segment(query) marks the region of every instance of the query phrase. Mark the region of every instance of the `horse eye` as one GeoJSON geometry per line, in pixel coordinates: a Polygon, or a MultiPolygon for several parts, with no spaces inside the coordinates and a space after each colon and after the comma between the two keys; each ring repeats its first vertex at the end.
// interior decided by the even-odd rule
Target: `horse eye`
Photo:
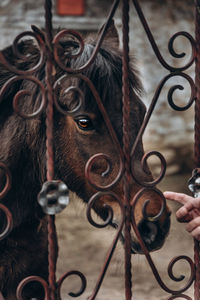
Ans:
{"type": "Polygon", "coordinates": [[[91,120],[88,118],[79,118],[81,119],[77,119],[76,122],[78,126],[81,130],[93,130],[94,128],[94,127],[91,120]]]}

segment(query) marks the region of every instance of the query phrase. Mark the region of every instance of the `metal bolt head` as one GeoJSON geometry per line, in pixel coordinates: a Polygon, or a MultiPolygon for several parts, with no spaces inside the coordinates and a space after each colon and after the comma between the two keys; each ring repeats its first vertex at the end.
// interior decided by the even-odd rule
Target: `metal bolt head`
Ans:
{"type": "Polygon", "coordinates": [[[38,195],[38,202],[41,206],[44,212],[45,213],[49,215],[54,215],[61,212],[69,203],[69,191],[67,185],[63,182],[59,180],[51,180],[53,181],[48,181],[43,184],[42,189],[38,195]]]}
{"type": "Polygon", "coordinates": [[[193,172],[193,176],[189,179],[188,186],[189,189],[193,194],[195,198],[200,197],[200,176],[199,172],[193,172]]]}
{"type": "Polygon", "coordinates": [[[195,183],[196,185],[200,185],[200,177],[199,177],[195,179],[195,183]]]}

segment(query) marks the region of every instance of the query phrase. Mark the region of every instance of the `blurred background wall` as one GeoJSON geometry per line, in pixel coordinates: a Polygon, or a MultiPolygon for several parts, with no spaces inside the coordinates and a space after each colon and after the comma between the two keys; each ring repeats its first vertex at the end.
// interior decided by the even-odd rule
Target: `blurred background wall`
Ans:
{"type": "MultiPolygon", "coordinates": [[[[167,94],[169,90],[174,84],[181,83],[186,88],[182,91],[175,92],[175,99],[176,103],[182,105],[186,104],[190,97],[190,86],[183,80],[177,78],[168,81],[165,85],[160,96],[154,113],[145,133],[145,146],[146,150],[160,150],[167,160],[168,168],[167,170],[168,174],[172,174],[190,170],[193,168],[193,129],[194,125],[193,118],[193,114],[194,106],[185,112],[176,112],[168,105],[167,98],[167,94]]],[[[182,66],[189,60],[191,52],[191,47],[188,41],[184,38],[177,38],[175,42],[175,50],[179,53],[186,52],[185,58],[180,59],[176,59],[169,54],[168,47],[169,38],[178,31],[186,31],[190,33],[194,36],[194,5],[192,0],[140,0],[142,8],[156,41],[163,56],[169,64],[176,66],[182,66]]],[[[169,73],[159,63],[153,52],[136,13],[131,2],[130,23],[130,46],[131,52],[136,58],[138,69],[140,72],[145,91],[143,95],[143,99],[148,109],[157,87],[162,78],[169,73]]],[[[44,17],[43,0],[31,1],[33,0],[1,0],[0,5],[0,48],[7,46],[13,41],[14,37],[22,31],[29,29],[32,23],[40,27],[44,27],[44,17]]],[[[54,1],[54,23],[55,27],[71,28],[85,33],[97,31],[105,21],[113,0],[85,0],[85,12],[83,16],[59,16],[56,11],[54,1]]],[[[115,16],[115,21],[121,37],[122,24],[120,17],[122,16],[119,8],[115,16]]],[[[155,172],[159,172],[159,162],[152,158],[151,162],[154,167],[155,172]]],[[[194,67],[192,67],[186,72],[194,78],[194,67]]]]}

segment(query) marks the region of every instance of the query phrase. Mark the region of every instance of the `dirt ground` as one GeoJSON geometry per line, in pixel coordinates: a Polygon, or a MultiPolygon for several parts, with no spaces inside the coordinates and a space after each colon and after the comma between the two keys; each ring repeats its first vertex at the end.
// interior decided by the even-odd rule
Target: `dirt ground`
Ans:
{"type": "MultiPolygon", "coordinates": [[[[87,287],[85,293],[76,299],[86,300],[94,288],[104,262],[107,251],[114,237],[115,232],[112,228],[98,229],[89,224],[85,216],[85,206],[78,200],[72,196],[71,203],[57,218],[57,227],[59,239],[59,245],[58,278],[67,271],[76,270],[83,272],[87,279],[87,287]]],[[[161,277],[167,286],[174,289],[184,286],[190,275],[190,270],[187,263],[182,261],[177,263],[174,268],[174,273],[176,276],[185,275],[185,279],[180,283],[176,282],[172,282],[167,273],[168,263],[175,257],[179,255],[187,255],[193,258],[193,240],[185,230],[183,224],[179,224],[175,218],[175,212],[178,207],[175,203],[169,202],[172,212],[172,223],[170,233],[164,246],[161,250],[154,252],[152,256],[161,277]]],[[[144,256],[135,254],[132,258],[133,299],[138,300],[165,300],[169,298],[169,294],[162,290],[157,283],[144,256]]],[[[119,241],[104,281],[96,299],[99,300],[125,300],[123,271],[124,273],[124,256],[123,247],[119,241]]],[[[160,186],[161,191],[170,190],[181,192],[188,192],[187,188],[187,184],[190,174],[180,175],[166,177],[160,186]]],[[[77,292],[80,288],[80,279],[74,276],[65,281],[62,287],[62,300],[73,299],[67,294],[70,292],[77,292]]],[[[193,286],[185,293],[193,298],[193,286]]]]}

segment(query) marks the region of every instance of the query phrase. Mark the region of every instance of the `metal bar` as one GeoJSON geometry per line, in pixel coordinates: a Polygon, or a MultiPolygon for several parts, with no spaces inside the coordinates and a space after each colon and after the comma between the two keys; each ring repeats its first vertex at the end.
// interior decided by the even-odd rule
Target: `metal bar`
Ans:
{"type": "Polygon", "coordinates": [[[130,150],[130,104],[130,92],[129,75],[128,77],[129,71],[129,0],[123,0],[123,15],[122,19],[123,25],[123,149],[125,158],[124,167],[125,165],[124,184],[124,192],[125,214],[125,290],[126,300],[131,300],[132,296],[132,285],[131,262],[131,219],[130,192],[131,172],[130,167],[131,163],[130,150]]]}
{"type": "MultiPolygon", "coordinates": [[[[182,71],[186,70],[187,69],[192,65],[194,61],[194,57],[193,48],[192,49],[192,53],[191,58],[188,63],[181,67],[176,67],[169,65],[161,54],[161,53],[157,45],[153,35],[147,22],[144,15],[139,3],[138,0],[133,0],[133,5],[134,5],[140,20],[146,33],[146,35],[158,60],[163,67],[171,72],[182,71]]],[[[176,58],[179,56],[180,57],[173,48],[173,43],[176,37],[181,36],[185,36],[190,42],[193,47],[193,38],[186,32],[177,32],[170,40],[169,45],[169,50],[172,56],[176,58]]]]}
{"type": "MultiPolygon", "coordinates": [[[[195,166],[196,168],[200,168],[200,0],[196,0],[195,3],[196,7],[195,20],[195,29],[196,45],[195,74],[196,93],[195,112],[195,141],[194,152],[195,166]]],[[[200,298],[200,246],[198,241],[194,239],[194,260],[196,268],[196,275],[194,287],[194,300],[199,300],[200,298]]]]}
{"type": "MultiPolygon", "coordinates": [[[[48,101],[46,113],[46,148],[47,170],[47,180],[49,181],[53,180],[54,176],[54,160],[53,137],[53,86],[54,72],[52,46],[53,33],[52,32],[52,4],[51,0],[45,0],[45,30],[47,49],[46,75],[47,99],[48,101]]],[[[56,233],[55,220],[55,216],[50,215],[48,218],[48,250],[49,276],[50,298],[52,300],[56,300],[56,272],[57,250],[56,233]]]]}

